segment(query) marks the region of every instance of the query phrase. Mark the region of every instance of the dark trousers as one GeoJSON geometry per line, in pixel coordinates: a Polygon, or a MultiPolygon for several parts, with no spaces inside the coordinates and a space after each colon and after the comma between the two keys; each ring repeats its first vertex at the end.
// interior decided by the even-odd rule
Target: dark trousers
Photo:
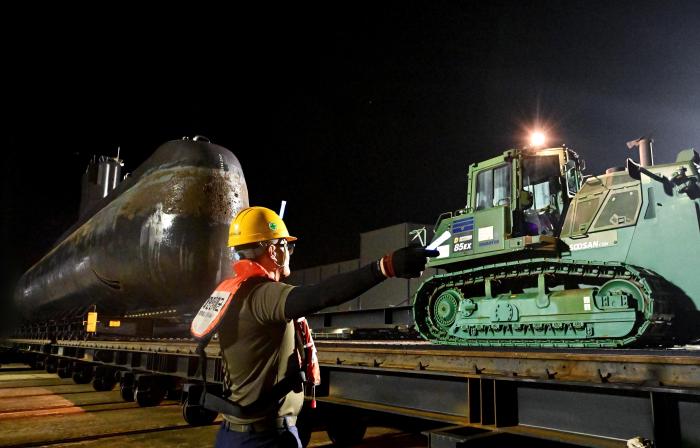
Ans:
{"type": "Polygon", "coordinates": [[[239,432],[227,430],[223,422],[217,434],[215,446],[217,448],[302,448],[297,429],[294,425],[284,429],[274,429],[257,432],[252,431],[248,432],[239,432]]]}

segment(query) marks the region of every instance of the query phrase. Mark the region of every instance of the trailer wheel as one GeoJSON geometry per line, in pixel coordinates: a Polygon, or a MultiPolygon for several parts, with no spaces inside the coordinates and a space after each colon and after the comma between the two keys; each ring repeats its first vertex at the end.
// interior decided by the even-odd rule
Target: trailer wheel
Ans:
{"type": "Polygon", "coordinates": [[[359,444],[363,440],[367,427],[367,421],[361,417],[357,416],[350,417],[345,415],[345,413],[339,413],[331,416],[328,422],[327,431],[328,436],[336,447],[348,447],[359,444]]]}
{"type": "Polygon", "coordinates": [[[149,407],[156,406],[160,404],[164,397],[164,391],[157,389],[159,388],[142,389],[137,385],[134,392],[134,398],[138,405],[142,407],[149,407]]]}
{"type": "Polygon", "coordinates": [[[70,369],[67,367],[59,367],[56,372],[59,377],[60,378],[64,379],[71,378],[72,375],[70,369]]]}
{"type": "Polygon", "coordinates": [[[58,364],[56,360],[54,358],[48,357],[47,358],[45,362],[45,368],[47,373],[57,373],[58,364]]]}
{"type": "Polygon", "coordinates": [[[122,383],[120,385],[120,394],[122,399],[127,402],[133,402],[134,400],[134,386],[122,383]]]}
{"type": "Polygon", "coordinates": [[[185,421],[192,426],[198,426],[209,425],[217,418],[218,414],[217,412],[206,409],[200,405],[194,405],[189,403],[189,399],[186,399],[182,405],[182,415],[185,421]]]}
{"type": "Polygon", "coordinates": [[[79,367],[73,372],[72,377],[73,381],[77,384],[88,384],[92,381],[93,375],[92,369],[88,366],[89,367],[79,367]]]}

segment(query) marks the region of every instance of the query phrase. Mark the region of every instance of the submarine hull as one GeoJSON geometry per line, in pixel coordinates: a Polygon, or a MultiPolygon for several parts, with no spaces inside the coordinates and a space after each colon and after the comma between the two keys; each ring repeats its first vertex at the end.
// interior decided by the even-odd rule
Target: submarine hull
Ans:
{"type": "Polygon", "coordinates": [[[31,319],[53,317],[95,304],[99,311],[115,313],[171,306],[194,308],[212,291],[221,279],[230,274],[230,260],[227,246],[228,224],[240,209],[248,206],[248,193],[240,163],[229,150],[206,141],[184,139],[164,143],[136,170],[113,191],[84,214],[80,221],[66,232],[52,250],[24,274],[20,280],[15,295],[15,302],[22,313],[31,319]]]}

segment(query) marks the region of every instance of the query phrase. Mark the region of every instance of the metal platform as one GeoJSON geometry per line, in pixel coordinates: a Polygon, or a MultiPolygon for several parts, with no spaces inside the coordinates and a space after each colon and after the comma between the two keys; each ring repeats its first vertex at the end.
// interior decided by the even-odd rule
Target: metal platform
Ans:
{"type": "Polygon", "coordinates": [[[637,435],[656,441],[656,446],[700,446],[700,351],[693,348],[673,350],[618,350],[596,351],[454,349],[421,343],[329,343],[319,342],[319,357],[328,387],[322,400],[438,420],[459,427],[481,428],[589,446],[625,446],[624,441],[637,435]]]}
{"type": "MultiPolygon", "coordinates": [[[[700,353],[697,347],[657,350],[586,350],[528,349],[508,350],[458,349],[411,341],[317,341],[323,380],[316,397],[322,403],[396,414],[441,422],[447,427],[433,437],[440,446],[458,446],[460,437],[447,436],[477,430],[523,435],[585,446],[622,447],[629,438],[640,436],[654,440],[657,447],[700,446],[700,353]]],[[[4,343],[20,350],[73,361],[88,362],[155,375],[167,375],[189,381],[197,381],[198,360],[193,342],[184,340],[138,341],[59,341],[11,340],[4,343]]],[[[221,363],[215,343],[209,346],[209,375],[212,382],[221,382],[221,363]]]]}

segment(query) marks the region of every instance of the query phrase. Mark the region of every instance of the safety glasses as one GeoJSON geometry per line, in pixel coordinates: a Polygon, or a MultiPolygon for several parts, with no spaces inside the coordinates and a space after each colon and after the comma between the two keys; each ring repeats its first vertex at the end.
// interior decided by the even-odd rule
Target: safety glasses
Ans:
{"type": "Polygon", "coordinates": [[[282,239],[277,243],[274,245],[287,249],[289,254],[293,254],[295,246],[295,242],[289,242],[284,239],[282,239]]]}

